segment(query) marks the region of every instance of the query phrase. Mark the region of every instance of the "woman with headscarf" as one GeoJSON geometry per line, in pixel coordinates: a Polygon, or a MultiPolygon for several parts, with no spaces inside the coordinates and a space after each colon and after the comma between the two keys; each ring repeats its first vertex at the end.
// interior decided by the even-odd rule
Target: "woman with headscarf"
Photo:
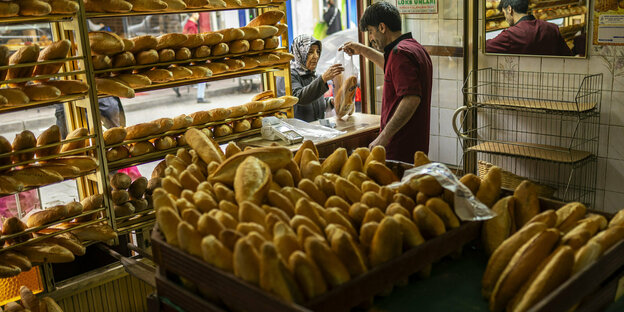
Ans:
{"type": "MultiPolygon", "coordinates": [[[[320,41],[306,34],[295,37],[291,46],[291,52],[295,57],[291,64],[291,83],[292,95],[300,99],[294,108],[294,114],[295,118],[309,122],[324,118],[324,114],[326,107],[333,106],[333,98],[324,98],[323,96],[329,89],[327,82],[345,70],[341,64],[335,64],[330,67],[321,75],[317,75],[315,71],[320,55],[322,46],[320,41]]],[[[278,77],[278,95],[284,95],[284,85],[282,77],[278,77]]]]}

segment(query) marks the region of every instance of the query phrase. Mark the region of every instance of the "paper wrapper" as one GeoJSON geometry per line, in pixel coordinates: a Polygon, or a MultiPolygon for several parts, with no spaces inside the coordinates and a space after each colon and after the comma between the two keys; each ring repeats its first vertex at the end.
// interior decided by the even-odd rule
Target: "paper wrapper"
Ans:
{"type": "Polygon", "coordinates": [[[440,184],[444,188],[454,193],[454,213],[463,221],[482,221],[490,219],[496,216],[496,213],[491,210],[484,204],[479,201],[465,185],[461,183],[457,177],[443,164],[439,163],[430,163],[425,165],[406,170],[401,181],[388,185],[391,189],[398,189],[398,187],[416,177],[427,175],[433,176],[440,184]]]}

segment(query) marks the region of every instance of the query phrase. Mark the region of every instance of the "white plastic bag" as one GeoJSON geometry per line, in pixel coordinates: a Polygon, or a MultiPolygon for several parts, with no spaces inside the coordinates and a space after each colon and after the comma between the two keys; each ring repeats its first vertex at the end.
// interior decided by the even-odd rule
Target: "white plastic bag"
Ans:
{"type": "Polygon", "coordinates": [[[354,58],[343,52],[339,52],[336,57],[335,62],[337,64],[342,64],[344,68],[344,72],[333,79],[334,89],[334,105],[337,117],[341,120],[345,115],[349,115],[353,114],[355,107],[354,100],[357,87],[359,80],[359,74],[354,64],[354,58]]]}

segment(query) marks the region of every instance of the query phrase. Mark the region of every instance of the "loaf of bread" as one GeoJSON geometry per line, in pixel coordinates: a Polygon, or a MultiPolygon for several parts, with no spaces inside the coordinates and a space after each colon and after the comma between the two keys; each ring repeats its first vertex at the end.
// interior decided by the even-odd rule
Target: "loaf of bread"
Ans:
{"type": "Polygon", "coordinates": [[[113,79],[118,81],[126,85],[131,88],[136,88],[145,87],[151,85],[151,80],[147,77],[143,75],[137,74],[120,74],[116,76],[113,79]]]}
{"type": "Polygon", "coordinates": [[[208,112],[210,116],[209,122],[210,121],[219,121],[224,120],[229,117],[231,117],[231,115],[232,111],[230,109],[222,108],[216,108],[209,111],[208,112]]]}
{"type": "Polygon", "coordinates": [[[159,54],[156,50],[152,49],[147,50],[141,51],[137,53],[135,59],[136,59],[136,63],[140,65],[156,63],[160,61],[164,62],[169,60],[160,60],[160,58],[159,54]]]}
{"type": "Polygon", "coordinates": [[[271,37],[276,35],[278,31],[278,28],[274,26],[266,25],[259,25],[261,26],[257,26],[257,27],[259,31],[259,39],[263,39],[271,37]]]}
{"type": "Polygon", "coordinates": [[[67,157],[61,157],[54,159],[48,160],[48,163],[55,164],[64,164],[72,166],[79,168],[81,174],[87,173],[97,169],[98,166],[95,158],[90,156],[69,156],[67,157]]]}
{"type": "Polygon", "coordinates": [[[232,185],[235,171],[239,164],[248,156],[253,156],[266,163],[273,171],[284,167],[289,163],[292,158],[292,153],[286,147],[268,147],[264,148],[260,148],[247,150],[237,154],[223,162],[210,176],[210,181],[215,182],[220,182],[228,185],[232,185]]]}
{"type": "Polygon", "coordinates": [[[229,71],[229,66],[224,63],[218,62],[213,62],[202,65],[211,71],[213,75],[220,74],[229,71]]]}
{"type": "Polygon", "coordinates": [[[50,223],[66,218],[68,215],[68,210],[66,205],[60,205],[48,208],[42,211],[37,212],[30,215],[27,221],[28,228],[41,226],[50,223]]]}
{"type": "Polygon", "coordinates": [[[112,68],[112,61],[110,57],[106,55],[93,55],[92,57],[92,61],[93,67],[95,70],[99,70],[112,68]]]}
{"type": "Polygon", "coordinates": [[[264,49],[264,46],[265,44],[263,39],[255,39],[250,41],[250,50],[253,51],[259,51],[264,49]]]}
{"type": "Polygon", "coordinates": [[[204,0],[183,0],[188,8],[197,8],[208,7],[212,1],[204,0]]]}
{"type": "Polygon", "coordinates": [[[230,53],[236,54],[240,53],[244,53],[248,51],[249,51],[250,47],[249,41],[247,40],[242,39],[238,40],[235,40],[228,43],[230,53]]]}
{"type": "Polygon", "coordinates": [[[142,74],[149,78],[153,83],[161,83],[170,81],[174,79],[172,74],[171,71],[164,69],[155,68],[144,72],[142,74]]]}
{"type": "MultiPolygon", "coordinates": [[[[12,150],[15,152],[26,149],[35,148],[37,141],[33,133],[29,130],[25,130],[20,133],[16,135],[14,140],[12,144],[12,150]]],[[[25,153],[22,153],[11,156],[13,162],[21,162],[30,160],[34,158],[35,152],[29,152],[25,153]]]]}
{"type": "MultiPolygon", "coordinates": [[[[17,16],[19,12],[19,6],[17,3],[11,2],[1,2],[0,5],[0,17],[6,17],[17,16]]],[[[4,78],[0,76],[0,80],[4,80],[4,78]]],[[[2,65],[3,66],[7,64],[2,65]]]]}
{"type": "Polygon", "coordinates": [[[30,102],[30,100],[28,97],[21,89],[17,88],[2,88],[4,89],[0,89],[0,96],[6,98],[7,102],[7,104],[12,106],[17,105],[21,105],[26,104],[30,102]]]}
{"type": "Polygon", "coordinates": [[[275,98],[275,94],[273,90],[268,90],[257,94],[253,97],[252,96],[252,101],[261,101],[273,98],[275,98]]]}
{"type": "Polygon", "coordinates": [[[259,55],[254,57],[260,62],[260,66],[268,66],[273,65],[279,62],[280,61],[280,57],[275,54],[269,53],[265,54],[259,55]]]}
{"type": "Polygon", "coordinates": [[[114,56],[113,61],[113,66],[114,68],[127,67],[136,65],[136,61],[133,54],[131,52],[127,51],[118,54],[114,56]]]}
{"type": "Polygon", "coordinates": [[[219,33],[223,35],[223,37],[220,42],[225,43],[233,41],[242,39],[245,35],[244,31],[237,28],[225,28],[227,29],[218,30],[217,33],[219,33]]]}
{"type": "Polygon", "coordinates": [[[288,26],[289,25],[280,23],[276,25],[274,25],[278,28],[278,32],[274,35],[277,36],[281,36],[286,33],[288,32],[288,26]]]}
{"type": "Polygon", "coordinates": [[[191,58],[192,56],[191,50],[185,47],[183,47],[176,50],[176,52],[175,59],[179,61],[180,60],[186,60],[191,58]]]}
{"type": "Polygon", "coordinates": [[[186,41],[182,43],[182,46],[187,48],[189,49],[193,49],[198,47],[204,44],[204,38],[202,34],[187,34],[187,39],[186,41]]]}
{"type": "Polygon", "coordinates": [[[147,141],[142,141],[144,142],[138,142],[132,145],[129,150],[131,156],[135,157],[138,156],[150,153],[154,153],[155,149],[154,145],[151,142],[147,141]]]}
{"type": "Polygon", "coordinates": [[[181,47],[184,42],[188,39],[187,35],[183,34],[175,33],[171,33],[167,34],[164,34],[158,37],[157,36],[158,43],[156,47],[156,50],[158,50],[166,48],[176,48],[181,47]]]}
{"type": "Polygon", "coordinates": [[[215,127],[213,131],[215,137],[221,137],[230,135],[234,132],[233,131],[232,127],[226,124],[222,124],[224,125],[219,125],[215,127]]]}
{"type": "Polygon", "coordinates": [[[126,38],[122,38],[122,40],[124,43],[124,52],[130,52],[134,47],[134,41],[131,40],[126,38]]]}
{"type": "Polygon", "coordinates": [[[282,11],[276,10],[272,10],[263,13],[258,16],[252,20],[246,25],[249,26],[273,25],[277,24],[284,16],[284,12],[282,11]]]}
{"type": "Polygon", "coordinates": [[[167,9],[168,5],[164,2],[159,0],[128,0],[132,5],[132,10],[138,12],[159,11],[167,9]]]}
{"type": "Polygon", "coordinates": [[[185,67],[181,66],[176,66],[174,67],[169,67],[168,70],[172,73],[173,77],[173,80],[176,80],[189,79],[192,77],[193,73],[191,70],[185,67]]]}
{"type": "MultiPolygon", "coordinates": [[[[193,128],[186,131],[185,134],[185,138],[189,145],[195,150],[198,155],[204,162],[208,164],[214,161],[217,163],[223,162],[224,156],[218,145],[212,140],[199,130],[193,128]]],[[[233,174],[232,177],[233,180],[233,174]]]]}
{"type": "Polygon", "coordinates": [[[235,172],[234,183],[234,189],[237,203],[242,203],[248,201],[260,205],[264,200],[270,187],[271,179],[271,171],[269,166],[265,163],[254,157],[247,157],[240,165],[235,172]]]}
{"type": "Polygon", "coordinates": [[[192,57],[195,58],[202,58],[209,57],[211,54],[211,49],[209,46],[203,45],[193,49],[192,53],[192,57]]]}
{"type": "Polygon", "coordinates": [[[79,240],[84,241],[106,241],[117,238],[117,234],[112,229],[109,225],[101,224],[96,224],[71,231],[71,233],[75,235],[79,240]]]}
{"type": "Polygon", "coordinates": [[[52,11],[51,5],[43,1],[35,0],[23,0],[19,2],[19,15],[24,16],[42,16],[49,15],[52,11]]]}
{"type": "Polygon", "coordinates": [[[223,38],[223,34],[216,32],[210,32],[206,33],[203,33],[203,45],[210,46],[216,45],[217,44],[221,42],[223,38]]]}
{"type": "MultiPolygon", "coordinates": [[[[61,140],[60,128],[56,125],[53,125],[41,133],[37,139],[37,146],[40,147],[48,144],[59,143],[61,140]]],[[[59,154],[61,147],[61,145],[54,146],[37,150],[36,153],[37,158],[39,158],[59,154]]]]}
{"type": "Polygon", "coordinates": [[[79,94],[84,93],[88,91],[88,85],[84,82],[80,80],[50,80],[45,83],[45,85],[52,86],[56,88],[60,91],[62,95],[79,94]]]}
{"type": "Polygon", "coordinates": [[[496,217],[485,221],[482,230],[482,240],[487,254],[490,255],[510,236],[514,233],[516,228],[515,217],[515,208],[516,202],[513,196],[509,196],[499,200],[492,209],[496,213],[496,217]]]}
{"type": "Polygon", "coordinates": [[[67,249],[56,244],[44,242],[37,242],[39,243],[31,244],[27,245],[18,247],[17,250],[29,258],[31,262],[38,263],[62,263],[71,262],[75,260],[73,253],[67,249]]]}
{"type": "Polygon", "coordinates": [[[134,44],[133,48],[129,50],[130,52],[135,53],[142,51],[154,49],[156,48],[158,44],[158,40],[154,36],[150,35],[141,35],[143,36],[139,36],[131,38],[130,39],[134,44]]]}
{"type": "Polygon", "coordinates": [[[126,98],[133,98],[135,95],[134,90],[124,84],[109,78],[96,78],[96,88],[99,93],[126,98]]]}
{"type": "Polygon", "coordinates": [[[88,12],[101,12],[122,13],[129,12],[132,8],[132,4],[126,1],[122,0],[91,0],[86,2],[85,3],[85,10],[88,12]]]}
{"type": "Polygon", "coordinates": [[[63,177],[59,174],[50,170],[42,169],[35,167],[27,167],[20,170],[13,170],[4,174],[18,181],[22,184],[27,187],[36,187],[46,185],[63,181],[63,177]]]}
{"type": "Polygon", "coordinates": [[[46,242],[56,244],[69,250],[76,256],[83,256],[86,252],[86,247],[84,247],[78,238],[74,235],[70,233],[63,233],[49,238],[44,241],[46,242]]]}
{"type": "Polygon", "coordinates": [[[225,43],[222,42],[217,44],[212,47],[212,51],[211,51],[213,56],[219,56],[224,55],[229,53],[229,46],[225,43]]]}
{"type": "Polygon", "coordinates": [[[174,117],[173,120],[173,125],[171,129],[172,130],[176,130],[186,128],[190,126],[193,122],[193,118],[184,114],[174,117]]]}
{"type": "Polygon", "coordinates": [[[243,60],[230,58],[223,61],[228,67],[229,69],[229,71],[237,71],[242,69],[245,67],[245,63],[242,61],[243,60]]]}
{"type": "MultiPolygon", "coordinates": [[[[36,62],[40,53],[39,46],[35,44],[31,45],[22,47],[10,56],[9,61],[9,65],[15,65],[25,63],[29,63],[36,62]]],[[[6,79],[15,79],[20,78],[31,77],[34,70],[34,66],[28,66],[24,67],[16,68],[11,68],[7,70],[6,79]]],[[[22,86],[26,84],[25,82],[21,83],[10,83],[9,86],[13,87],[17,87],[22,86]]]]}
{"type": "Polygon", "coordinates": [[[103,137],[105,145],[111,145],[123,142],[126,138],[127,134],[127,130],[123,127],[115,127],[107,130],[103,132],[103,137]]]}
{"type": "Polygon", "coordinates": [[[252,69],[257,67],[261,64],[260,63],[257,59],[251,57],[245,56],[243,56],[239,59],[244,63],[244,67],[241,69],[252,69]]]}
{"type": "Polygon", "coordinates": [[[93,32],[89,32],[89,40],[91,51],[97,54],[108,55],[112,55],[123,52],[124,48],[124,44],[122,39],[116,34],[111,32],[103,31],[97,31],[93,32]]]}
{"type": "Polygon", "coordinates": [[[53,86],[49,85],[38,84],[36,85],[27,85],[22,87],[22,91],[28,96],[31,101],[43,101],[52,100],[61,97],[61,91],[57,88],[53,86]]]}
{"type": "Polygon", "coordinates": [[[199,79],[206,78],[212,76],[212,71],[207,68],[208,67],[196,65],[194,66],[190,66],[186,67],[189,68],[192,72],[191,80],[192,79],[199,79]]]}
{"type": "MultiPolygon", "coordinates": [[[[41,51],[38,58],[38,61],[44,61],[60,59],[66,58],[69,52],[71,45],[70,40],[64,39],[66,40],[62,40],[54,42],[41,51]]],[[[63,65],[62,61],[61,63],[48,64],[42,65],[37,65],[34,70],[33,74],[34,76],[41,75],[48,75],[57,73],[63,65]]],[[[63,1],[73,3],[78,7],[76,3],[66,0],[54,0],[57,1],[63,1]]],[[[45,81],[49,79],[47,79],[37,80],[40,81],[45,81]]]]}
{"type": "Polygon", "coordinates": [[[274,49],[278,47],[280,43],[279,37],[273,36],[265,39],[264,40],[264,44],[265,42],[264,49],[274,49]]]}
{"type": "Polygon", "coordinates": [[[244,32],[244,35],[242,39],[250,41],[259,38],[259,31],[257,27],[249,27],[247,26],[238,28],[244,32]]]}
{"type": "Polygon", "coordinates": [[[280,51],[276,51],[272,53],[274,54],[280,58],[280,59],[277,63],[279,64],[288,63],[295,58],[293,54],[280,51]]]}
{"type": "Polygon", "coordinates": [[[142,123],[127,127],[126,128],[127,133],[125,139],[130,140],[141,138],[153,135],[158,133],[160,129],[160,124],[152,122],[148,122],[146,123],[142,123]]]}
{"type": "MultiPolygon", "coordinates": [[[[3,220],[2,231],[2,235],[7,235],[16,234],[24,231],[28,228],[26,224],[16,217],[11,217],[3,220]]],[[[32,233],[25,233],[27,234],[17,236],[17,237],[6,239],[6,244],[10,245],[27,241],[32,237],[32,233]]]]}
{"type": "Polygon", "coordinates": [[[119,160],[124,159],[129,157],[129,150],[124,146],[118,146],[116,147],[111,149],[106,152],[106,157],[109,162],[113,162],[119,160]]]}

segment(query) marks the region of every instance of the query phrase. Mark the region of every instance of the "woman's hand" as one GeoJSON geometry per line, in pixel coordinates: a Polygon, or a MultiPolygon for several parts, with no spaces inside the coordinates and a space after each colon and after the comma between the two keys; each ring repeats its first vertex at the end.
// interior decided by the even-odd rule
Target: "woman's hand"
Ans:
{"type": "Polygon", "coordinates": [[[322,77],[324,82],[326,83],[331,80],[335,77],[339,75],[344,71],[344,67],[342,67],[342,64],[335,64],[331,66],[323,73],[322,77]]]}
{"type": "Polygon", "coordinates": [[[346,52],[349,56],[356,55],[360,55],[365,48],[366,50],[366,46],[357,42],[351,42],[351,41],[346,43],[337,50],[346,52]]]}
{"type": "Polygon", "coordinates": [[[327,81],[331,80],[335,77],[343,72],[344,70],[343,66],[340,64],[335,64],[331,66],[322,74],[322,78],[325,83],[327,83],[327,81]]]}

